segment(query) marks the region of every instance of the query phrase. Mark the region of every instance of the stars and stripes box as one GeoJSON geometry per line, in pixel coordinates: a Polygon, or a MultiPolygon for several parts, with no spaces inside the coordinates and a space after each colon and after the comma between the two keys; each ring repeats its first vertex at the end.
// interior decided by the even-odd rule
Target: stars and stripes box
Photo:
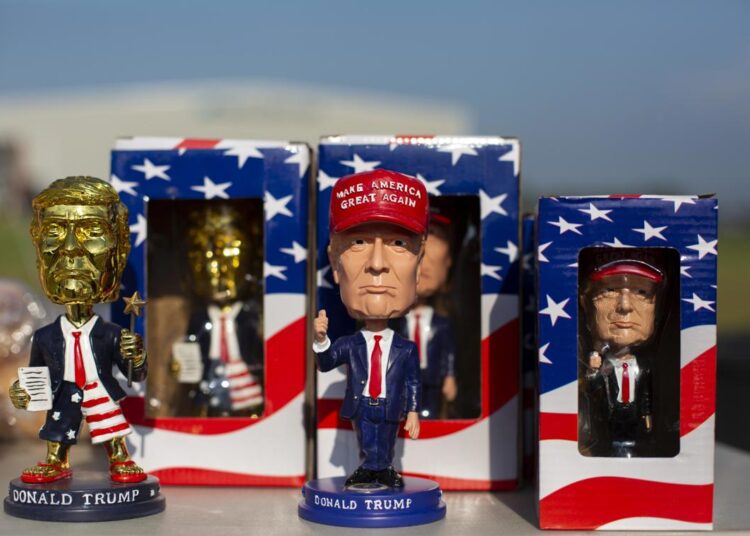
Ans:
{"type": "MultiPolygon", "coordinates": [[[[542,529],[672,530],[707,530],[712,528],[716,346],[717,200],[712,196],[547,197],[539,200],[537,239],[538,301],[539,432],[539,516],[542,529]],[[598,406],[587,382],[591,375],[590,353],[597,321],[583,307],[595,307],[583,290],[588,281],[597,281],[592,270],[602,266],[616,266],[623,261],[647,264],[659,270],[655,295],[644,291],[639,297],[620,289],[603,288],[595,299],[618,296],[618,315],[635,309],[629,300],[651,300],[655,307],[654,336],[628,350],[636,357],[635,387],[619,387],[624,380],[607,381],[598,394],[606,393],[603,414],[634,404],[641,412],[645,398],[642,371],[649,370],[649,410],[641,415],[632,435],[623,435],[625,419],[602,421],[593,419],[598,406]],[[612,439],[610,454],[597,453],[605,433],[612,439]]],[[[599,352],[615,371],[617,355],[602,346],[599,352]]],[[[632,316],[635,327],[646,316],[632,316]]]]}
{"type": "MultiPolygon", "coordinates": [[[[453,253],[453,275],[450,282],[455,313],[451,315],[457,335],[456,372],[459,393],[452,408],[457,409],[450,419],[422,420],[419,440],[407,440],[401,431],[393,464],[406,475],[429,477],[439,482],[443,490],[492,490],[516,488],[519,477],[519,308],[518,303],[519,183],[520,145],[517,139],[494,137],[388,136],[333,136],[322,138],[319,147],[319,169],[317,179],[317,309],[327,309],[331,339],[356,331],[355,323],[347,314],[332,276],[326,250],[329,239],[329,208],[332,186],[337,179],[353,173],[382,168],[417,177],[426,186],[433,205],[440,205],[453,219],[453,227],[460,228],[463,239],[453,253]]],[[[317,477],[348,475],[359,465],[358,448],[350,423],[338,417],[344,393],[345,370],[317,374],[317,477]]]]}
{"type": "MultiPolygon", "coordinates": [[[[297,486],[305,483],[305,435],[303,412],[305,380],[309,202],[308,194],[311,152],[305,143],[219,139],[148,138],[119,138],[111,155],[111,182],[128,208],[132,247],[124,277],[122,295],[129,295],[136,290],[149,299],[149,279],[165,269],[148,263],[158,248],[179,257],[179,236],[165,243],[149,236],[160,210],[173,210],[171,217],[178,232],[185,232],[188,219],[178,203],[238,202],[258,209],[252,214],[263,244],[253,245],[258,274],[251,274],[261,295],[256,312],[263,349],[263,408],[259,415],[236,417],[202,417],[200,413],[169,413],[151,390],[176,384],[169,372],[169,355],[159,355],[149,346],[149,381],[130,392],[121,405],[136,433],[130,436],[135,461],[166,484],[260,486],[297,486]]],[[[169,322],[177,314],[148,318],[159,310],[153,299],[136,322],[136,330],[144,335],[148,345],[159,330],[174,338],[180,336],[169,322]]],[[[130,321],[116,303],[111,310],[113,320],[126,327],[130,321]]],[[[179,279],[179,274],[160,274],[168,285],[179,279]]],[[[174,262],[188,264],[181,257],[174,262]]],[[[182,298],[176,290],[175,301],[182,298]]]]}
{"type": "Polygon", "coordinates": [[[522,382],[522,416],[523,472],[524,480],[529,481],[533,479],[536,474],[536,424],[537,382],[536,301],[536,271],[534,263],[536,217],[532,214],[523,214],[521,226],[522,247],[520,251],[521,257],[521,298],[522,302],[521,321],[522,360],[521,364],[522,382]]]}

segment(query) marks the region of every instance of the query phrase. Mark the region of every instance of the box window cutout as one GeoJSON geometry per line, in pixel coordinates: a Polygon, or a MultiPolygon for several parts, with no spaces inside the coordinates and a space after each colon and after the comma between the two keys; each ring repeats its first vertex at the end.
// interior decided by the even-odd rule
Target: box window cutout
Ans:
{"type": "Polygon", "coordinates": [[[154,200],[148,202],[147,286],[149,302],[146,329],[150,366],[146,395],[148,417],[262,417],[264,405],[263,280],[264,223],[261,199],[236,199],[232,200],[154,200]]]}
{"type": "Polygon", "coordinates": [[[680,311],[679,292],[680,258],[677,250],[669,248],[611,248],[591,247],[581,250],[578,260],[578,376],[579,389],[578,422],[578,447],[581,455],[599,457],[674,457],[679,453],[680,367],[680,311]]]}
{"type": "Polygon", "coordinates": [[[481,412],[480,321],[480,282],[479,204],[477,196],[452,196],[430,197],[431,214],[429,235],[426,241],[417,290],[418,302],[405,317],[392,320],[391,327],[403,336],[417,343],[420,355],[422,386],[422,419],[471,419],[479,417],[481,412]]]}

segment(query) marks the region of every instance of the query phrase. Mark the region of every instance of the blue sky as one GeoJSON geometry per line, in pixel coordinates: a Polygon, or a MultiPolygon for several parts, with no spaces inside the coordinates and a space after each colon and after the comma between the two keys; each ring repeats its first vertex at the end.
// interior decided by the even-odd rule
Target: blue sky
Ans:
{"type": "Polygon", "coordinates": [[[543,1],[531,2],[413,2],[382,0],[375,2],[194,2],[10,1],[0,0],[0,95],[114,83],[217,78],[259,78],[442,99],[461,104],[472,113],[478,134],[517,134],[523,142],[526,190],[552,193],[626,191],[649,188],[685,192],[719,191],[731,205],[750,193],[750,1],[577,2],[543,1]]]}

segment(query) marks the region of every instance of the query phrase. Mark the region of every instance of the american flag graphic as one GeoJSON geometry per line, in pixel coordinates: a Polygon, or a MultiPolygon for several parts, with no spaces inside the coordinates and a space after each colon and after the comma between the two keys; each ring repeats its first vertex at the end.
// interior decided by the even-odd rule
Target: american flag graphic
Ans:
{"type": "MultiPolygon", "coordinates": [[[[133,440],[135,461],[166,484],[298,486],[305,480],[305,433],[302,419],[305,377],[307,284],[308,179],[310,170],[310,149],[303,143],[217,139],[148,138],[119,139],[113,151],[110,182],[128,208],[132,248],[123,282],[123,294],[129,294],[137,290],[146,297],[147,206],[149,200],[178,199],[222,199],[255,198],[264,200],[264,295],[263,312],[265,347],[265,410],[262,418],[146,418],[143,385],[122,402],[122,406],[137,435],[133,440]]],[[[124,326],[129,323],[116,302],[111,309],[113,320],[124,326]]],[[[149,312],[148,306],[136,324],[136,330],[143,335],[149,312]]]]}
{"type": "Polygon", "coordinates": [[[714,197],[678,196],[614,196],[606,197],[546,198],[540,199],[537,225],[538,307],[538,355],[540,402],[539,443],[539,512],[541,528],[636,530],[640,529],[709,530],[712,526],[716,337],[717,201],[714,197]],[[590,246],[629,248],[657,247],[674,248],[679,252],[679,309],[680,349],[679,454],[670,458],[617,458],[584,456],[578,452],[578,385],[577,381],[578,293],[578,255],[581,249],[590,246]]]}
{"type": "MultiPolygon", "coordinates": [[[[346,313],[331,275],[326,250],[328,242],[328,215],[332,184],[340,178],[353,173],[383,168],[415,176],[424,183],[430,196],[461,195],[478,197],[480,202],[481,276],[481,413],[478,419],[422,421],[420,437],[417,441],[398,439],[395,464],[406,474],[433,478],[446,490],[485,490],[514,488],[518,483],[519,365],[518,278],[520,145],[517,139],[493,137],[372,136],[333,136],[322,139],[319,148],[319,170],[317,180],[317,263],[318,309],[325,308],[330,321],[329,335],[332,340],[354,331],[355,323],[346,313]]],[[[338,413],[344,394],[345,371],[339,370],[317,375],[317,477],[346,475],[359,465],[357,445],[350,423],[339,418],[338,413]]]]}

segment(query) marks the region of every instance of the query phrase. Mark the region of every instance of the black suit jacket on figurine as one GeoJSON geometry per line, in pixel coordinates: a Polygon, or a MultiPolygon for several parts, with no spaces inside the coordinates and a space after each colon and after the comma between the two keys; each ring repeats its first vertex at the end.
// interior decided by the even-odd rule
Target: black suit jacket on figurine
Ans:
{"type": "MultiPolygon", "coordinates": [[[[617,399],[620,390],[618,385],[614,367],[609,360],[604,359],[599,371],[590,379],[590,387],[592,394],[604,398],[610,414],[617,405],[622,405],[617,399]]],[[[641,417],[652,414],[652,399],[651,372],[646,360],[642,360],[636,357],[638,365],[639,371],[635,384],[635,394],[634,403],[637,405],[638,413],[641,417]]]]}
{"type": "MultiPolygon", "coordinates": [[[[452,325],[449,318],[433,313],[430,328],[432,334],[430,340],[422,343],[427,345],[427,367],[421,371],[422,380],[425,385],[436,386],[442,386],[443,381],[446,376],[455,376],[455,343],[452,325]]],[[[400,317],[389,321],[390,326],[404,338],[409,339],[408,324],[406,317],[400,317]]]]}
{"type": "MultiPolygon", "coordinates": [[[[420,408],[421,392],[421,385],[419,369],[419,361],[414,343],[405,339],[394,332],[387,364],[386,377],[386,420],[395,422],[400,421],[407,412],[418,412],[420,408]]],[[[355,334],[338,338],[326,351],[316,354],[319,370],[325,373],[344,364],[348,365],[346,392],[340,415],[346,419],[355,418],[361,397],[369,395],[365,392],[368,375],[368,364],[367,345],[363,334],[359,331],[355,334]]]]}
{"type": "MultiPolygon", "coordinates": [[[[255,374],[263,369],[263,342],[257,334],[258,315],[246,303],[235,318],[236,326],[236,333],[238,340],[239,348],[242,358],[253,373],[257,376],[256,381],[262,381],[262,374],[255,374]]],[[[212,326],[207,307],[194,312],[191,316],[188,328],[188,334],[195,336],[200,346],[204,367],[208,367],[210,360],[209,356],[212,326]]]]}
{"type": "MultiPolygon", "coordinates": [[[[100,381],[112,399],[118,401],[127,395],[113,375],[113,366],[116,365],[123,374],[127,374],[127,361],[119,351],[121,326],[105,321],[99,316],[90,333],[90,344],[93,352],[100,381]]],[[[51,386],[53,395],[57,393],[64,379],[65,365],[65,341],[60,323],[61,316],[56,321],[39,329],[34,333],[31,349],[29,366],[48,366],[50,373],[51,386]]],[[[147,375],[147,361],[142,366],[133,370],[133,380],[139,382],[144,380],[147,375]]]]}

